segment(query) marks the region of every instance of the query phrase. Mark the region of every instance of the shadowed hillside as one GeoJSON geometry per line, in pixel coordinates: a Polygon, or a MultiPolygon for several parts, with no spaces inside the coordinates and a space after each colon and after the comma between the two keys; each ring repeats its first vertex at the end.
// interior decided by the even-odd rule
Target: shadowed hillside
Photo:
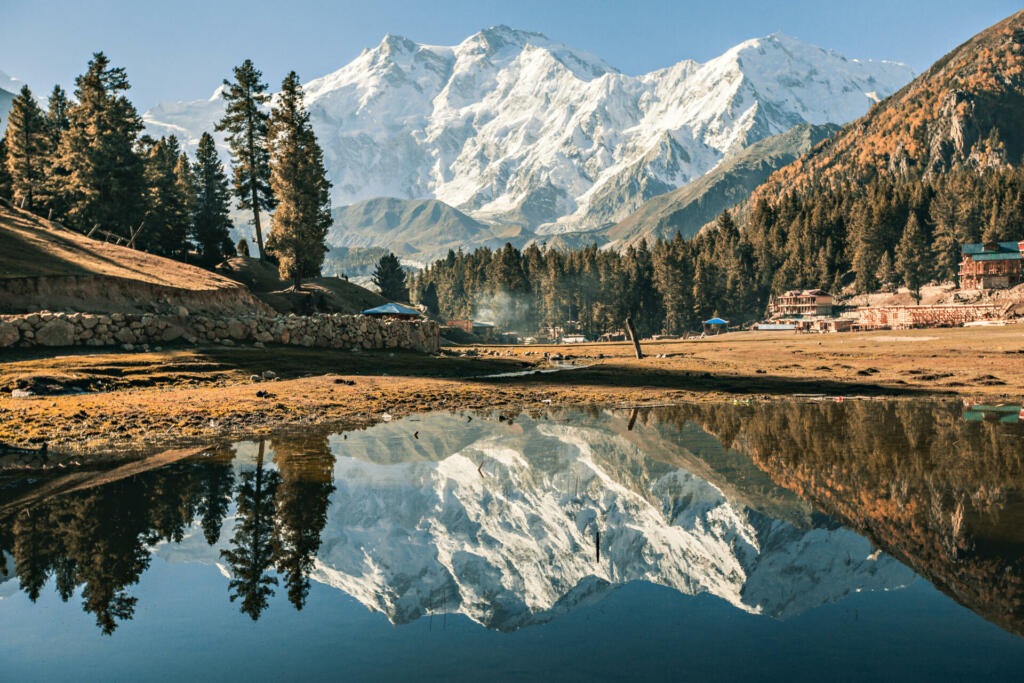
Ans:
{"type": "Polygon", "coordinates": [[[108,312],[135,312],[163,310],[184,306],[195,312],[270,312],[237,282],[198,267],[87,237],[25,211],[0,206],[0,312],[13,313],[37,310],[108,312]]]}

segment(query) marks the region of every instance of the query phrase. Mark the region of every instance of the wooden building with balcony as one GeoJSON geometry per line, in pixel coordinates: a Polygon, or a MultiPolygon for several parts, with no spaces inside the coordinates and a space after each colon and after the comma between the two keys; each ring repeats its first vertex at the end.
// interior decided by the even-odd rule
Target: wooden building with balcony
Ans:
{"type": "Polygon", "coordinates": [[[812,289],[810,290],[792,290],[771,299],[769,305],[771,318],[809,318],[819,316],[831,316],[833,311],[833,296],[820,289],[812,289]]]}
{"type": "Polygon", "coordinates": [[[1024,281],[1024,261],[1021,256],[1024,251],[1024,242],[997,242],[991,241],[979,244],[965,244],[962,249],[963,256],[959,272],[959,288],[964,289],[991,289],[1012,287],[1024,281]]]}

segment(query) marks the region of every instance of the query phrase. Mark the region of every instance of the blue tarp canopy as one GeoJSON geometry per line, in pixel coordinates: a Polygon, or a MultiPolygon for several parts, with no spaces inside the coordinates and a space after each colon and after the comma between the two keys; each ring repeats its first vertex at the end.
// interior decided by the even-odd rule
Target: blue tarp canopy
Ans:
{"type": "Polygon", "coordinates": [[[395,303],[388,303],[380,306],[364,310],[361,313],[365,315],[411,315],[418,316],[421,314],[418,310],[395,303]]]}
{"type": "Polygon", "coordinates": [[[703,320],[703,324],[728,324],[728,321],[717,317],[704,321],[703,320]]]}

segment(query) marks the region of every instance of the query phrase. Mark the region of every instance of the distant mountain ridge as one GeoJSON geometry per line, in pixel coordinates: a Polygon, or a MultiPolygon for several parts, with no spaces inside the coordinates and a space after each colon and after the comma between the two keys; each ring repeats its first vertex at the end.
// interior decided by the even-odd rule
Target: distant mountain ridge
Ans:
{"type": "Polygon", "coordinates": [[[13,100],[23,85],[21,81],[11,77],[2,71],[0,71],[0,136],[5,131],[7,124],[8,114],[13,100]]]}
{"type": "MultiPolygon", "coordinates": [[[[913,73],[903,64],[853,60],[780,34],[746,41],[704,64],[689,60],[640,76],[624,75],[599,58],[537,34],[499,26],[479,32],[455,46],[429,46],[391,35],[338,71],[305,83],[307,101],[334,188],[331,201],[340,206],[380,197],[440,200],[480,222],[512,224],[544,234],[604,228],[625,218],[650,198],[677,188],[703,175],[733,151],[802,123],[845,122],[862,114],[873,102],[895,91],[910,79],[913,73]]],[[[219,118],[223,104],[217,91],[209,100],[160,104],[144,114],[148,132],[157,135],[173,133],[191,144],[219,118]]]]}
{"type": "Polygon", "coordinates": [[[425,264],[446,254],[448,250],[470,250],[479,246],[499,247],[509,240],[520,247],[531,235],[512,226],[493,226],[478,221],[438,200],[406,200],[384,197],[367,200],[332,210],[334,225],[328,237],[330,247],[386,247],[407,261],[413,261],[425,264]]]}

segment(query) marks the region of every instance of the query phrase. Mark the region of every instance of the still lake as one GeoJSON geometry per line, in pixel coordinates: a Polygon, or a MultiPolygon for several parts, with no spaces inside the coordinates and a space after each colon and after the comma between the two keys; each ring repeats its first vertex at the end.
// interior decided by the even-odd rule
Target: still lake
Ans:
{"type": "Polygon", "coordinates": [[[169,465],[124,477],[4,472],[0,478],[0,675],[3,680],[398,680],[851,679],[1014,680],[1024,668],[1024,424],[1009,407],[966,407],[954,402],[771,401],[749,405],[691,404],[657,408],[424,414],[343,433],[308,431],[219,447],[169,465]]]}

